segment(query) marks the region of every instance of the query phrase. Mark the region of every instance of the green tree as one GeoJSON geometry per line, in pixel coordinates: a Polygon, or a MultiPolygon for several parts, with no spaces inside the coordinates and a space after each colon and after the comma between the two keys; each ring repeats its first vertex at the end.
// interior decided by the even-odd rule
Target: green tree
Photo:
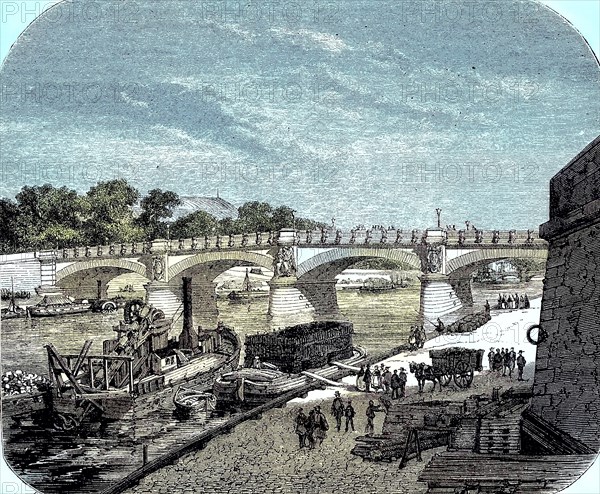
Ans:
{"type": "Polygon", "coordinates": [[[100,182],[89,190],[86,195],[89,211],[85,224],[87,243],[91,245],[112,242],[129,242],[141,240],[144,236],[144,230],[135,224],[132,207],[139,200],[140,193],[123,179],[116,179],[104,182],[100,182]]]}
{"type": "Polygon", "coordinates": [[[16,196],[16,201],[18,213],[14,224],[17,242],[22,250],[37,249],[44,249],[70,246],[79,242],[81,235],[73,233],[80,231],[86,211],[86,203],[75,191],[64,187],[57,188],[49,184],[39,186],[24,186],[16,196]]]}
{"type": "Polygon", "coordinates": [[[140,204],[142,211],[135,223],[143,229],[146,239],[150,240],[160,238],[166,238],[167,234],[167,222],[163,220],[173,217],[173,209],[181,204],[181,200],[177,194],[171,191],[163,191],[160,189],[153,189],[142,199],[140,204]]]}
{"type": "Polygon", "coordinates": [[[237,234],[242,233],[242,229],[240,223],[236,220],[228,217],[221,219],[218,223],[218,230],[221,235],[237,234]]]}
{"type": "Polygon", "coordinates": [[[295,211],[291,208],[287,206],[279,206],[273,210],[271,223],[274,230],[279,230],[285,228],[290,228],[294,227],[295,223],[295,211]]]}
{"type": "Polygon", "coordinates": [[[19,212],[16,202],[3,198],[0,201],[0,248],[2,252],[11,252],[15,251],[17,246],[16,223],[18,219],[19,212]]]}
{"type": "Polygon", "coordinates": [[[525,282],[530,281],[532,277],[536,274],[542,273],[544,271],[546,262],[533,259],[511,259],[510,262],[511,264],[516,270],[520,279],[525,282]]]}
{"type": "Polygon", "coordinates": [[[265,232],[273,229],[273,210],[272,206],[265,202],[251,201],[253,202],[247,202],[242,206],[238,208],[238,222],[243,231],[248,232],[265,232]]]}
{"type": "Polygon", "coordinates": [[[215,217],[203,211],[196,211],[176,220],[171,227],[171,238],[181,238],[202,237],[206,235],[213,235],[217,233],[219,224],[215,217]]]}

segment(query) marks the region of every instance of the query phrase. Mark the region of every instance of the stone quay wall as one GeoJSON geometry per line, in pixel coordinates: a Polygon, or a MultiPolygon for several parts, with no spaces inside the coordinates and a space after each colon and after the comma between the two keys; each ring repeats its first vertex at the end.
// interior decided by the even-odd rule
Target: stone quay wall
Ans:
{"type": "Polygon", "coordinates": [[[550,221],[541,226],[540,235],[550,242],[540,320],[541,332],[547,335],[537,346],[534,392],[530,411],[595,451],[600,450],[600,136],[588,146],[550,181],[550,221]]]}

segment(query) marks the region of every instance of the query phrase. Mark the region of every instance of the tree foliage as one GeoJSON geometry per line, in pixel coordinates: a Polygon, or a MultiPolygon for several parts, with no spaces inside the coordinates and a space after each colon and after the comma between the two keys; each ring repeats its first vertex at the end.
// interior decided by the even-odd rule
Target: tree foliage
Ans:
{"type": "Polygon", "coordinates": [[[86,195],[87,202],[89,206],[89,213],[86,219],[84,226],[89,244],[101,244],[137,241],[144,237],[143,229],[137,226],[134,221],[133,208],[140,196],[139,192],[122,178],[109,181],[100,182],[89,190],[86,195]]]}
{"type": "Polygon", "coordinates": [[[525,282],[530,281],[533,276],[537,274],[543,273],[545,268],[546,263],[543,261],[532,259],[526,258],[521,259],[511,259],[510,264],[514,267],[518,274],[519,279],[525,282]]]}
{"type": "Polygon", "coordinates": [[[238,219],[226,218],[219,220],[207,212],[197,211],[171,222],[174,209],[182,202],[175,192],[152,189],[142,198],[138,190],[121,178],[97,183],[83,195],[66,187],[55,187],[49,184],[38,186],[24,186],[13,200],[0,198],[0,252],[13,252],[50,249],[89,245],[105,245],[111,243],[130,242],[160,238],[188,238],[219,234],[223,235],[274,231],[294,227],[299,230],[321,228],[323,224],[304,218],[296,218],[294,210],[286,206],[274,207],[265,202],[251,201],[238,208],[238,219]],[[135,217],[134,206],[139,202],[140,214],[135,217]]]}
{"type": "Polygon", "coordinates": [[[196,211],[185,216],[175,221],[170,229],[172,238],[181,238],[202,237],[206,235],[213,235],[217,233],[219,224],[216,218],[208,213],[203,211],[196,211]]]}
{"type": "Polygon", "coordinates": [[[177,194],[171,191],[163,191],[160,189],[153,189],[142,199],[140,204],[142,211],[135,222],[144,230],[146,239],[148,240],[167,237],[167,222],[165,221],[173,216],[173,209],[181,204],[181,200],[177,194]]]}

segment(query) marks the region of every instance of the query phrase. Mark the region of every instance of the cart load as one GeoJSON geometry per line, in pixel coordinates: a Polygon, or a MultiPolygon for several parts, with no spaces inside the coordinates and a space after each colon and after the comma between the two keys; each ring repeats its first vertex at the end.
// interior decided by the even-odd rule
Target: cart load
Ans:
{"type": "Polygon", "coordinates": [[[432,350],[428,353],[432,361],[433,373],[440,378],[440,381],[443,386],[447,385],[453,380],[458,387],[462,388],[466,388],[470,386],[473,380],[475,371],[481,372],[483,368],[483,358],[485,351],[458,347],[453,347],[437,350],[432,350]]]}

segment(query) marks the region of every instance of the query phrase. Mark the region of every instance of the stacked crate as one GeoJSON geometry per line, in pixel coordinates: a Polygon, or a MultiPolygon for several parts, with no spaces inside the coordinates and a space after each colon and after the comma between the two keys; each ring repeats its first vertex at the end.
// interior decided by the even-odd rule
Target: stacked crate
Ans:
{"type": "Polygon", "coordinates": [[[501,411],[488,414],[481,418],[480,432],[479,437],[479,447],[477,452],[489,454],[516,454],[520,453],[521,445],[520,437],[521,423],[521,415],[528,405],[527,403],[516,403],[508,409],[501,411]]]}

